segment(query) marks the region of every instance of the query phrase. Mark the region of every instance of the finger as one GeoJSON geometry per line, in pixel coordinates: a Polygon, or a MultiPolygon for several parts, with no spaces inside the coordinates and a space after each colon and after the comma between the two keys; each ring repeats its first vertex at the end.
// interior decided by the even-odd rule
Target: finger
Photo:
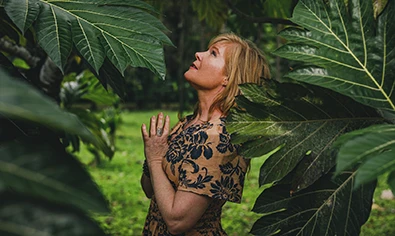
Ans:
{"type": "Polygon", "coordinates": [[[167,115],[166,114],[165,121],[163,131],[164,136],[168,136],[170,129],[170,117],[167,115]]]}
{"type": "Polygon", "coordinates": [[[157,126],[157,128],[163,128],[163,114],[161,111],[158,115],[157,126]]]}
{"type": "Polygon", "coordinates": [[[147,140],[148,136],[149,137],[147,132],[146,125],[144,124],[142,124],[141,130],[143,139],[144,141],[147,140]]]}
{"type": "Polygon", "coordinates": [[[151,137],[156,134],[156,116],[152,116],[150,120],[150,137],[151,137]]]}

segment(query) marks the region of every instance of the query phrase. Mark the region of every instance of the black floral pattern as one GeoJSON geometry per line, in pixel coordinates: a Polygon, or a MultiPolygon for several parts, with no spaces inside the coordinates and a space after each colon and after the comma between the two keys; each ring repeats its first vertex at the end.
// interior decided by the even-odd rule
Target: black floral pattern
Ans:
{"type": "Polygon", "coordinates": [[[235,149],[234,145],[230,143],[231,138],[229,133],[226,130],[225,126],[223,124],[222,127],[222,133],[219,134],[219,143],[216,148],[219,152],[224,153],[228,151],[233,152],[235,149]]]}
{"type": "Polygon", "coordinates": [[[211,185],[212,189],[209,191],[213,193],[213,197],[215,198],[232,201],[238,201],[240,200],[240,196],[239,194],[240,190],[238,184],[233,180],[235,179],[228,176],[224,177],[221,177],[220,181],[216,180],[215,183],[211,183],[211,185]]]}
{"type": "MultiPolygon", "coordinates": [[[[238,146],[231,143],[231,135],[226,131],[225,124],[225,119],[222,118],[214,122],[209,122],[187,126],[188,122],[192,120],[191,116],[184,121],[178,124],[173,131],[168,140],[169,148],[164,159],[163,166],[166,173],[171,183],[175,190],[189,191],[198,194],[204,195],[212,198],[210,205],[205,213],[190,233],[194,233],[200,235],[226,235],[221,226],[220,219],[223,204],[227,201],[240,202],[245,174],[247,165],[242,157],[238,155],[238,146]]],[[[154,196],[152,202],[144,229],[144,233],[148,232],[153,234],[146,235],[170,235],[156,205],[154,196]]]]}
{"type": "Polygon", "coordinates": [[[167,162],[171,163],[171,170],[174,176],[175,172],[175,166],[173,166],[182,160],[187,150],[185,150],[185,144],[184,140],[179,138],[180,139],[175,139],[174,142],[171,143],[165,157],[166,157],[167,162]]]}
{"type": "Polygon", "coordinates": [[[202,189],[206,188],[206,183],[209,183],[212,179],[213,177],[214,176],[206,174],[208,173],[207,168],[203,167],[202,170],[205,170],[205,175],[199,174],[194,182],[192,179],[188,179],[188,177],[185,170],[182,170],[180,173],[180,186],[184,186],[188,188],[202,189]]]}
{"type": "Polygon", "coordinates": [[[206,132],[204,131],[199,131],[192,136],[192,142],[190,146],[189,144],[188,151],[190,152],[190,156],[192,159],[196,159],[200,157],[201,157],[203,151],[203,157],[207,159],[209,159],[213,156],[213,152],[210,146],[212,142],[207,142],[208,136],[206,132]]]}

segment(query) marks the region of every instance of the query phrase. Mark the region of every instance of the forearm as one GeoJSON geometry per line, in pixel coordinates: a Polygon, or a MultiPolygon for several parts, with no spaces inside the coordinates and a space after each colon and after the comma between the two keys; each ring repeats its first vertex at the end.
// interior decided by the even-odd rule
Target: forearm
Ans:
{"type": "Polygon", "coordinates": [[[158,205],[160,211],[165,220],[168,219],[169,221],[178,217],[174,213],[173,205],[175,196],[175,191],[162,168],[161,163],[154,163],[150,165],[150,173],[151,177],[150,179],[152,188],[155,194],[155,198],[158,205]]]}
{"type": "Polygon", "coordinates": [[[192,208],[197,207],[190,204],[185,204],[185,197],[179,196],[184,193],[179,193],[175,191],[162,168],[162,164],[157,163],[150,166],[151,178],[152,187],[155,194],[155,198],[162,216],[167,226],[169,231],[173,234],[178,234],[186,232],[194,226],[203,213],[205,211],[197,211],[192,208]]]}

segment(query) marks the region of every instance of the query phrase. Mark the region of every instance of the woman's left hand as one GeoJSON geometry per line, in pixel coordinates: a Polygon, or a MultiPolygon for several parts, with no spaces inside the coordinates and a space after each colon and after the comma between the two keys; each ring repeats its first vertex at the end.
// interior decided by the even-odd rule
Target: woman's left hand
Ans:
{"type": "Polygon", "coordinates": [[[148,133],[146,124],[142,124],[142,135],[144,143],[144,151],[149,167],[152,163],[157,162],[162,163],[163,158],[168,150],[167,138],[169,134],[169,128],[170,120],[169,116],[163,117],[163,113],[161,111],[156,118],[156,116],[152,116],[150,120],[150,128],[148,133]]]}

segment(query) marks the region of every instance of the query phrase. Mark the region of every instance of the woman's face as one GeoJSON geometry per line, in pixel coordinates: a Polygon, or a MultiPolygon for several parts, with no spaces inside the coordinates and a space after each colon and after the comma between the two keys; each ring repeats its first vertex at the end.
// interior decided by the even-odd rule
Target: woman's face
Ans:
{"type": "Polygon", "coordinates": [[[225,52],[227,48],[231,44],[218,42],[218,43],[212,45],[207,51],[195,53],[196,60],[190,65],[189,70],[184,73],[185,78],[196,90],[214,90],[224,86],[227,82],[225,72],[225,52]]]}

